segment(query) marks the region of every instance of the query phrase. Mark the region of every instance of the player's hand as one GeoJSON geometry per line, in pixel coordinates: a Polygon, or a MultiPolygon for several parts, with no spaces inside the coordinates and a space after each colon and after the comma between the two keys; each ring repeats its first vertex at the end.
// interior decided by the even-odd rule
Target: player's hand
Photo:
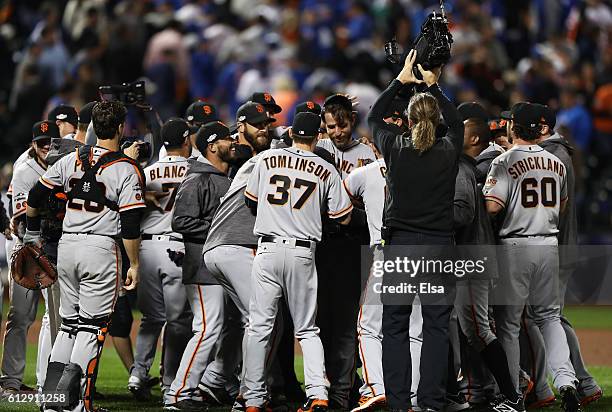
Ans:
{"type": "Polygon", "coordinates": [[[422,76],[425,83],[428,87],[433,85],[437,83],[439,78],[441,74],[442,67],[441,66],[434,68],[429,71],[424,69],[423,68],[420,64],[417,65],[418,69],[422,76]]]}
{"type": "Polygon", "coordinates": [[[127,273],[126,279],[124,283],[124,289],[128,291],[130,290],[134,290],[136,287],[138,283],[139,279],[139,270],[138,266],[133,266],[131,265],[127,273]]]}
{"type": "Polygon", "coordinates": [[[3,233],[4,235],[7,240],[11,240],[13,239],[12,235],[12,231],[10,227],[5,229],[4,229],[3,233]]]}
{"type": "Polygon", "coordinates": [[[136,141],[130,145],[130,146],[125,149],[124,150],[124,154],[131,158],[131,159],[136,160],[138,159],[140,148],[140,142],[136,141]]]}
{"type": "Polygon", "coordinates": [[[405,84],[420,84],[424,82],[423,80],[420,80],[414,75],[413,70],[414,63],[416,59],[417,53],[415,49],[412,49],[408,54],[406,58],[404,66],[398,75],[396,79],[405,84]]]}
{"type": "Polygon", "coordinates": [[[349,95],[350,94],[345,94],[346,97],[350,100],[352,105],[352,109],[355,110],[360,104],[360,103],[357,96],[349,95]]]}
{"type": "Polygon", "coordinates": [[[151,191],[146,191],[145,194],[145,201],[148,205],[153,207],[159,210],[159,211],[163,211],[163,208],[159,200],[161,198],[168,195],[167,193],[162,193],[151,191]]]}

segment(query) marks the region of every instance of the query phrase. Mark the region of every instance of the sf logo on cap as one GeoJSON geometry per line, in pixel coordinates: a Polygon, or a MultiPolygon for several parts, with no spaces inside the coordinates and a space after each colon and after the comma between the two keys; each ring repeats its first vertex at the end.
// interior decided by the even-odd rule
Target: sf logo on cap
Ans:
{"type": "Polygon", "coordinates": [[[312,110],[315,107],[313,102],[312,101],[308,101],[306,104],[307,108],[312,110]]]}
{"type": "Polygon", "coordinates": [[[47,132],[47,131],[49,127],[47,123],[42,123],[40,126],[40,128],[43,133],[47,132]]]}
{"type": "Polygon", "coordinates": [[[264,98],[266,102],[270,102],[271,100],[271,95],[268,93],[264,93],[264,98]]]}
{"type": "Polygon", "coordinates": [[[210,115],[212,112],[212,110],[210,106],[206,105],[204,107],[203,105],[203,110],[206,115],[210,115]]]}
{"type": "Polygon", "coordinates": [[[264,109],[262,105],[257,105],[256,108],[259,113],[263,113],[264,111],[264,109]]]}

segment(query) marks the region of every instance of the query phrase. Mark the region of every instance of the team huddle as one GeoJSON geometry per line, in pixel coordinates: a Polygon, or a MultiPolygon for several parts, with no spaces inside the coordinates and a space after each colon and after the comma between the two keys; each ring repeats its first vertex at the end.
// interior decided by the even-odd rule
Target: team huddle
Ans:
{"type": "MultiPolygon", "coordinates": [[[[132,321],[124,320],[126,294],[135,293],[141,316],[127,387],[137,400],[148,400],[157,381],[150,373],[160,337],[162,341],[161,385],[164,409],[197,411],[215,407],[251,412],[288,409],[288,403],[303,403],[299,411],[399,409],[399,399],[406,395],[414,411],[458,411],[473,408],[502,412],[550,406],[556,399],[546,377],[551,376],[565,411],[575,412],[601,397],[603,392],[584,366],[575,332],[561,313],[570,270],[557,246],[577,244],[574,178],[570,145],[554,130],[555,114],[546,106],[521,102],[495,120],[476,102],[453,107],[429,74],[424,76],[428,87],[425,99],[438,102],[451,136],[457,171],[453,208],[457,245],[498,245],[498,272],[485,281],[457,281],[451,321],[455,326],[448,351],[462,355],[450,362],[443,386],[428,391],[427,364],[420,361],[430,313],[425,295],[411,303],[408,352],[394,355],[411,358],[403,372],[409,387],[396,389],[401,381],[388,373],[380,296],[371,296],[373,275],[363,285],[360,278],[361,245],[368,245],[375,260],[384,254],[388,169],[395,167],[391,140],[408,145],[415,120],[410,114],[413,101],[396,95],[402,83],[396,79],[373,106],[367,121],[377,135],[373,139],[353,137],[357,120],[352,99],[342,94],[329,95],[322,107],[310,100],[297,105],[291,127],[276,126],[274,115],[282,110],[269,93],[256,93],[239,108],[232,128],[221,122],[212,103],[198,101],[189,106],[184,118],[170,118],[161,127],[153,161],[138,161],[139,142],[121,151],[127,111],[118,101],[92,102],[79,111],[62,104],[33,126],[32,145],[15,163],[9,195],[13,244],[37,244],[57,263],[58,283],[42,291],[46,309],[39,338],[36,378],[40,393],[67,395],[62,403],[53,398],[40,404],[45,411],[92,411],[100,359],[106,335],[128,339],[132,321]],[[300,345],[304,366],[304,392],[294,373],[294,338],[300,345]]],[[[34,320],[39,295],[11,281],[11,304],[3,348],[1,387],[5,394],[22,390],[27,330],[34,320]]]]}

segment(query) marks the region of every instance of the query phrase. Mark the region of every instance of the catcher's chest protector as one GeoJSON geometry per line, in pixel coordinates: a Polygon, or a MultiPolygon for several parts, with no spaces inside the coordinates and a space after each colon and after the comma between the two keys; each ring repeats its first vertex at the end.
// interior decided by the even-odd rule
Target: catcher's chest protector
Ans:
{"type": "Polygon", "coordinates": [[[84,175],[78,179],[72,188],[67,194],[68,200],[77,199],[93,202],[104,205],[114,211],[118,211],[118,206],[116,202],[109,200],[106,196],[106,189],[105,185],[97,180],[96,176],[98,172],[104,165],[117,162],[127,162],[136,165],[132,159],[121,153],[112,151],[102,154],[94,165],[91,164],[92,152],[91,146],[85,145],[77,148],[77,157],[84,170],[84,175]]]}

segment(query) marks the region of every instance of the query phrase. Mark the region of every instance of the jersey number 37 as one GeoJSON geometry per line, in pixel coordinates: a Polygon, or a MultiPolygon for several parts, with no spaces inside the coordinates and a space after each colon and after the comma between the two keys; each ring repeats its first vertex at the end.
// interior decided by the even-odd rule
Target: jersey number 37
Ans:
{"type": "Polygon", "coordinates": [[[317,184],[318,183],[296,177],[294,183],[290,177],[283,175],[272,175],[269,180],[270,184],[276,185],[276,192],[267,196],[267,200],[270,204],[280,206],[284,205],[289,201],[290,195],[290,190],[292,186],[296,189],[300,189],[305,188],[298,200],[293,206],[294,209],[300,209],[310,197],[316,188],[317,184]]]}

